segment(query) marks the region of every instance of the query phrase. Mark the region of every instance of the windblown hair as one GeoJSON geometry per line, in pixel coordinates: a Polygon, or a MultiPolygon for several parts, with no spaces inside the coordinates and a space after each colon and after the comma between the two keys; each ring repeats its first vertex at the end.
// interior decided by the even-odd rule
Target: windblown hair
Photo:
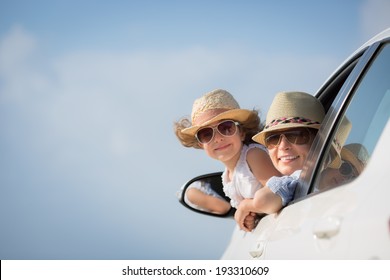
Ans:
{"type": "Polygon", "coordinates": [[[182,130],[186,128],[191,127],[191,122],[189,118],[185,117],[174,123],[174,131],[178,139],[183,146],[188,147],[192,147],[197,149],[201,149],[201,148],[196,138],[193,136],[182,133],[182,130]]]}
{"type": "MultiPolygon", "coordinates": [[[[256,143],[252,139],[252,137],[263,129],[263,125],[261,124],[259,115],[257,110],[254,109],[248,118],[245,122],[240,123],[239,128],[245,135],[245,138],[243,142],[245,144],[256,143]]],[[[174,123],[174,131],[178,139],[182,145],[186,147],[190,147],[198,149],[202,148],[196,138],[196,137],[182,133],[183,129],[191,127],[191,120],[187,117],[183,117],[178,121],[174,123]]]]}

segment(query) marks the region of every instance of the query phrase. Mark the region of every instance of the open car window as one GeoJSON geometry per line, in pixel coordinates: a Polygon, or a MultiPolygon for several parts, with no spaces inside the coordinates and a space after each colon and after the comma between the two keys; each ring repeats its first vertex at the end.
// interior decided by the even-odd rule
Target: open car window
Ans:
{"type": "Polygon", "coordinates": [[[390,43],[383,46],[377,53],[374,60],[361,78],[354,91],[346,101],[345,109],[340,117],[331,141],[328,142],[320,171],[315,178],[314,192],[330,189],[350,182],[358,177],[364,170],[369,161],[370,157],[383,130],[388,120],[390,112],[390,80],[387,74],[390,72],[390,43]]]}

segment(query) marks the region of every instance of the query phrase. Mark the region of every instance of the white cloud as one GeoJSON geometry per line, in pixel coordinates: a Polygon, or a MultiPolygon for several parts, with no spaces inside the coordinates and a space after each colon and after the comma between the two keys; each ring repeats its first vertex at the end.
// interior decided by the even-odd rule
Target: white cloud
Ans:
{"type": "Polygon", "coordinates": [[[2,84],[0,100],[0,104],[4,102],[22,101],[26,101],[26,98],[39,96],[42,92],[48,89],[49,85],[48,77],[42,74],[39,69],[40,67],[36,60],[37,54],[37,41],[35,37],[27,32],[21,25],[14,25],[4,38],[0,38],[0,79],[2,80],[2,84]]]}
{"type": "Polygon", "coordinates": [[[18,70],[19,67],[23,67],[25,61],[34,51],[36,47],[36,41],[34,37],[26,32],[20,25],[14,25],[10,31],[0,42],[0,72],[5,73],[12,71],[18,70]]]}

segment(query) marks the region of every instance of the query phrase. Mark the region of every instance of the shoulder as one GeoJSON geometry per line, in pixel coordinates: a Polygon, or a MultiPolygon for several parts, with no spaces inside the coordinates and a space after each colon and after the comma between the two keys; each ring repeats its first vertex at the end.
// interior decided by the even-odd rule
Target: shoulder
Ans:
{"type": "Polygon", "coordinates": [[[290,175],[278,176],[274,176],[269,179],[267,183],[267,185],[277,185],[281,184],[286,185],[290,184],[299,180],[299,176],[300,176],[302,170],[297,170],[290,175]]]}
{"type": "Polygon", "coordinates": [[[246,161],[249,167],[252,171],[253,173],[256,169],[257,170],[262,173],[267,171],[267,174],[269,170],[268,168],[274,169],[273,163],[272,162],[267,151],[268,150],[262,149],[263,145],[259,145],[255,147],[254,147],[247,151],[246,157],[246,161]]]}
{"type": "Polygon", "coordinates": [[[272,176],[266,183],[266,184],[270,189],[275,190],[280,188],[281,187],[289,188],[287,187],[292,183],[297,181],[297,179],[291,176],[280,176],[282,177],[276,176],[272,176]]]}
{"type": "Polygon", "coordinates": [[[247,161],[258,160],[260,159],[261,160],[264,158],[269,158],[268,152],[265,147],[259,144],[252,144],[248,146],[246,155],[247,161]]]}
{"type": "Polygon", "coordinates": [[[290,176],[295,179],[298,180],[302,171],[303,170],[297,170],[290,175],[290,176]]]}
{"type": "Polygon", "coordinates": [[[259,149],[264,151],[268,153],[268,152],[267,148],[263,145],[258,143],[252,143],[247,145],[246,145],[248,150],[254,150],[252,149],[256,150],[259,149]]]}

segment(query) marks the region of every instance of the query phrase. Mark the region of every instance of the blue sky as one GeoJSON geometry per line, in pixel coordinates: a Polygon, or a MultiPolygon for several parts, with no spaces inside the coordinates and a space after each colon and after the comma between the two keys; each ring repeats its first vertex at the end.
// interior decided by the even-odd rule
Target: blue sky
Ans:
{"type": "Polygon", "coordinates": [[[219,259],[229,240],[235,224],[233,220],[203,216],[187,210],[178,203],[175,192],[189,179],[200,174],[222,170],[222,164],[209,158],[202,151],[183,148],[175,138],[172,127],[174,121],[189,113],[194,99],[215,88],[223,88],[231,92],[243,108],[258,108],[263,119],[275,93],[286,90],[300,90],[315,93],[329,75],[358,47],[377,33],[390,26],[390,1],[383,0],[335,1],[191,1],[8,1],[0,0],[0,178],[0,259],[219,259]]]}

